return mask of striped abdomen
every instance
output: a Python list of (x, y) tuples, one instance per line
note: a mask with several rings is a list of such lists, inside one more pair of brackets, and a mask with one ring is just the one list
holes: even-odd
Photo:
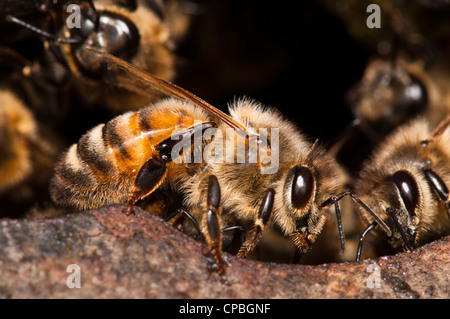
[(101, 124), (95, 127), (82, 136), (78, 143), (71, 146), (63, 155), (56, 167), (55, 173), (50, 186), (50, 192), (55, 203), (66, 206), (72, 206), (82, 209), (93, 208), (115, 203), (122, 203), (126, 201), (132, 190), (137, 173), (143, 164), (156, 152), (154, 146), (171, 135), (174, 129), (192, 126), (195, 120), (206, 120), (206, 114), (197, 112), (187, 112), (193, 107), (177, 100), (167, 100), (141, 110), (137, 112), (129, 112), (115, 118), (106, 124)]

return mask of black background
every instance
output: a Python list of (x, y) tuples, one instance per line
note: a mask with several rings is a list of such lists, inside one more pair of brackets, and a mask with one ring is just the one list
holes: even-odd
[[(336, 135), (353, 119), (343, 98), (349, 87), (361, 78), (369, 53), (348, 35), (342, 24), (315, 1), (283, 1), (263, 2), (255, 0), (239, 1), (210, 0), (200, 2), (200, 14), (196, 16), (189, 36), (178, 50), (180, 61), (180, 73), (176, 82), (221, 109), (226, 111), (227, 103), (235, 98), (245, 95), (282, 111), (286, 117), (296, 122), (301, 129), (313, 140), (318, 138), (325, 143)], [(368, 28), (364, 24), (360, 28)], [(368, 13), (361, 12), (365, 17)]]
[[(368, 52), (354, 39), (350, 37), (342, 23), (334, 16), (329, 13), (316, 0), (263, 2), (255, 0), (199, 0), (181, 2), (194, 7), (193, 23), (187, 36), (177, 48), (177, 76), (174, 82), (201, 97), (222, 110), (227, 110), (227, 104), (236, 97), (247, 96), (282, 111), (286, 117), (294, 121), (313, 140), (318, 139), (324, 142), (337, 135), (353, 119), (344, 101), (345, 92), (361, 78), (368, 58), (373, 52)], [(5, 14), (12, 14), (38, 27), (47, 17), (37, 9), (42, 1), (30, 1), (12, 0), (13, 7), (0, 2), (0, 39), (3, 45), (8, 45), (30, 59), (42, 49), (42, 37), (33, 34), (24, 41), (12, 41), (20, 38), (20, 34), (30, 32), (22, 27), (5, 22)], [(97, 124), (109, 121), (113, 116), (99, 109), (92, 109), (88, 112), (80, 104), (80, 108), (71, 109), (68, 117), (54, 121), (48, 120), (48, 114), (36, 115), (50, 126), (54, 126), (73, 143), (86, 131)], [(367, 12), (353, 13), (363, 17), (364, 22)], [(1, 62), (1, 68), (8, 68), (7, 62)], [(362, 23), (361, 28), (368, 28)]]

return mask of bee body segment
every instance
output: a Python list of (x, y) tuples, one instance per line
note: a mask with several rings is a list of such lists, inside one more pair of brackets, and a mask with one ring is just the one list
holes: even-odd
[[(167, 99), (144, 108), (136, 112), (128, 112), (113, 119), (108, 123), (98, 125), (83, 135), (77, 144), (73, 144), (62, 156), (56, 167), (54, 176), (50, 185), (50, 190), (53, 200), (58, 204), (65, 206), (72, 206), (82, 209), (89, 209), (111, 204), (126, 202), (128, 197), (133, 191), (139, 173), (146, 162), (153, 158), (160, 158), (157, 147), (163, 140), (170, 139), (173, 134), (191, 127), (197, 122), (210, 122), (210, 118), (202, 111), (197, 109), (193, 105), (173, 99)], [(168, 168), (177, 170), (171, 162)], [(165, 172), (165, 174), (173, 176), (174, 172)], [(143, 180), (139, 179), (138, 184)]]

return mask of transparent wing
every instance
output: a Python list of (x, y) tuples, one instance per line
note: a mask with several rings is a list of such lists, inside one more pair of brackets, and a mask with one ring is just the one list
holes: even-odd
[[(190, 92), (174, 84), (149, 73), (138, 68), (121, 59), (107, 53), (91, 48), (86, 49), (90, 51), (103, 56), (107, 61), (109, 69), (115, 71), (114, 78), (114, 84), (124, 87), (140, 94), (147, 95), (146, 92), (150, 89), (155, 89), (166, 95), (173, 96), (192, 103), (196, 105), (204, 110), (214, 117), (222, 121), (239, 132), (243, 137), (248, 138), (248, 134), (246, 128), (240, 123), (231, 117)], [(125, 72), (120, 72), (121, 70)]]

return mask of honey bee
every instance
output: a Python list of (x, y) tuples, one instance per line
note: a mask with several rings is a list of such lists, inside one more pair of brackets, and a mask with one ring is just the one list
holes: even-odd
[[(439, 62), (427, 67), (424, 62), (419, 60), (412, 62), (408, 61), (402, 57), (398, 57), (392, 60), (374, 59), (369, 63), (360, 82), (353, 86), (347, 93), (346, 98), (354, 117), (352, 122), (329, 149), (329, 153), (345, 164), (350, 171), (357, 173), (361, 163), (383, 139), (395, 129), (413, 119), (421, 117), (425, 117), (431, 126), (437, 125), (450, 110), (450, 96), (447, 92), (450, 85), (445, 67)], [(358, 149), (358, 153), (353, 152), (352, 149)]]
[[(320, 205), (338, 191), (342, 182), (338, 165), (317, 142), (312, 143), (275, 109), (267, 108), (246, 98), (235, 101), (230, 107), (229, 116), (186, 90), (137, 68), (122, 60), (105, 53), (90, 49), (106, 58), (111, 67), (120, 68), (139, 87), (145, 88), (153, 87), (167, 94), (177, 97), (160, 101), (134, 112), (128, 112), (93, 128), (63, 154), (55, 169), (55, 174), (51, 182), (50, 192), (55, 203), (82, 209), (93, 208), (115, 203), (126, 203), (124, 213), (131, 214), (135, 204), (156, 190), (167, 187), (183, 194), (183, 208), (198, 224), (214, 256), (219, 274), (224, 272), (225, 263), (222, 254), (222, 228), (240, 226), (246, 230), (246, 239), (237, 253), (238, 257), (244, 257), (255, 248), (266, 228), (276, 229), (293, 242), (300, 253), (306, 253), (322, 230), (327, 217), (328, 205)], [(339, 227), (341, 244), (344, 249), (344, 239), (340, 214), (338, 209), (336, 213)], [(199, 161), (195, 155), (199, 147), (202, 155)], [(238, 152), (240, 146), (244, 145), (244, 155)], [(195, 144), (196, 136), (200, 142)]]
[[(169, 81), (174, 78), (174, 45), (169, 28), (153, 10), (143, 1), (139, 1), (134, 11), (116, 7), (112, 1), (96, 1), (95, 7), (81, 4), (81, 15), (84, 21), (79, 28), (68, 28), (66, 23), (61, 31), (68, 39), (84, 39), (80, 44), (63, 46), (62, 50), (71, 72), (82, 79), (75, 82), (79, 93), (84, 95), (88, 102), (94, 103), (98, 101), (102, 101), (114, 110), (133, 109), (141, 106), (149, 101), (149, 96), (138, 95), (128, 90), (110, 90), (111, 86), (103, 83), (108, 80), (103, 75), (105, 71), (105, 65), (98, 56), (84, 49), (87, 45), (118, 56)], [(102, 80), (99, 85), (99, 78)]]
[(379, 141), (385, 137), (392, 129), (399, 126), (424, 111), (431, 104), (429, 95), (435, 93), (431, 91), (433, 88), (420, 63), (407, 63), (404, 59), (399, 59), (392, 61), (376, 59), (369, 63), (361, 81), (352, 88), (350, 90), (347, 95), (347, 99), (354, 117), (359, 121), (360, 129), (370, 138), (375, 141)]
[[(449, 84), (448, 77), (448, 65), (444, 49), (442, 45), (446, 32), (437, 32), (438, 25), (442, 24), (437, 16), (429, 11), (430, 15), (426, 14), (422, 5), (400, 1), (388, 2), (383, 0), (378, 4), (381, 10), (381, 24), (385, 26), (376, 30), (360, 27), (366, 17), (364, 9), (368, 5), (357, 1), (341, 1), (340, 6), (325, 2), (320, 2), (342, 20), (349, 34), (378, 56), (368, 63), (361, 80), (347, 93), (347, 101), (355, 119), (347, 131), (346, 139), (351, 139), (353, 146), (357, 143), (358, 155), (351, 154), (352, 159), (345, 159), (352, 166), (359, 167), (362, 159), (395, 128), (419, 116), (426, 116), (431, 125), (436, 125), (449, 112), (448, 93)], [(339, 160), (337, 148), (342, 146), (344, 139), (339, 139), (339, 144), (331, 153)], [(429, 27), (436, 23), (435, 27)]]
[(439, 123), (449, 110), (450, 101), (447, 93), (450, 83), (449, 83), (445, 66), (440, 61), (426, 67), (423, 61), (417, 60), (412, 63), (401, 57), (391, 60), (375, 59), (369, 63), (360, 82), (353, 86), (347, 94), (347, 100), (353, 114), (358, 121), (361, 130), (375, 142), (380, 142), (386, 135), (399, 126), (418, 116), (425, 116), (434, 126)]
[[(0, 90), (0, 151), (2, 155), (0, 161), (0, 200), (2, 204), (2, 216), (17, 217), (26, 211), (27, 206), (37, 198), (39, 198), (47, 187), (59, 149), (57, 139), (47, 138), (48, 133), (37, 122), (32, 113), (14, 93), (9, 88), (3, 87)], [(11, 204), (14, 210), (9, 212)]]
[(357, 261), (361, 257), (364, 237), (373, 230), (388, 243), (394, 251), (405, 250), (410, 250), (431, 240), (450, 234), (450, 202), (448, 186), (450, 182), (450, 155), (446, 147), (450, 141), (450, 132), (447, 128), (450, 124), (450, 116), (447, 116), (434, 130), (427, 119), (422, 117), (414, 120), (400, 127), (387, 137), (374, 151), (370, 159), (363, 164), (359, 177), (354, 184), (355, 194), (349, 192), (341, 193), (338, 197), (350, 195), (356, 199), (360, 205), (358, 210), (365, 229), (360, 238), (357, 254)]
[[(70, 95), (81, 96), (85, 105), (98, 106), (104, 106), (113, 111), (119, 111), (136, 109), (156, 96), (143, 91), (137, 94), (128, 87), (129, 83), (122, 83), (121, 87), (112, 89), (108, 83), (108, 77), (112, 74), (105, 75), (106, 66), (98, 56), (86, 50), (87, 46), (116, 55), (158, 76), (171, 81), (175, 75), (175, 57), (174, 53), (176, 37), (181, 37), (181, 31), (177, 31), (174, 36), (170, 28), (172, 22), (165, 19), (164, 6), (158, 1), (128, 1), (96, 0), (94, 6), (94, 1), (50, 2), (44, 7), (49, 16), (48, 31), (38, 29), (13, 16), (7, 16), (8, 21), (17, 23), (36, 32), (44, 38), (45, 53), (39, 62), (40, 69), (44, 69), (38, 80), (44, 80), (68, 91)], [(27, 74), (37, 74), (28, 68), (22, 73)], [(59, 65), (66, 69), (64, 73), (54, 65)], [(75, 24), (77, 14), (79, 19), (79, 25)], [(172, 14), (166, 16), (175, 18)], [(186, 23), (185, 31), (189, 27)]]
[(2, 156), (0, 167), (0, 192), (18, 183), (28, 176), (32, 170), (30, 150), (27, 146), (27, 138), (35, 134), (36, 128), (36, 124), (31, 113), (11, 91), (3, 90), (0, 93), (0, 104), (1, 110), (0, 123)]

